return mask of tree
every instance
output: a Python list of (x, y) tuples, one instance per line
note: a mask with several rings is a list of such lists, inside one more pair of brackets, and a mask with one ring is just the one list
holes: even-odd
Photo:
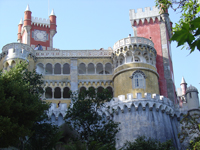
[(21, 142), (25, 139), (26, 136), (30, 137), (34, 131), (31, 129), (33, 125), (44, 112), (46, 110), (49, 108), (49, 105), (42, 101), (40, 98), (43, 91), (42, 85), (43, 81), (41, 80), (42, 76), (36, 73), (35, 71), (31, 72), (27, 70), (27, 63), (23, 62), (18, 64), (9, 71), (4, 73), (0, 72), (0, 131), (0, 148), (11, 146), (19, 146)]
[(185, 45), (182, 47), (185, 47), (186, 46), (190, 51), (191, 54), (195, 49), (198, 49), (200, 52), (200, 16), (200, 8), (199, 1), (197, 0), (156, 0), (156, 6), (160, 7), (163, 10), (160, 12), (165, 12), (166, 9), (171, 8), (175, 11), (180, 11), (181, 15), (181, 17), (178, 23), (176, 23), (174, 28), (173, 29), (173, 35), (171, 39), (172, 41), (176, 41), (178, 42), (178, 46)]
[[(44, 111), (44, 115), (43, 115), (35, 122), (34, 123), (31, 129), (33, 131), (34, 131), (32, 135), (29, 138), (28, 136), (26, 141), (25, 139), (23, 146), (22, 144), (22, 149), (27, 150), (50, 150), (54, 148), (54, 150), (59, 143), (60, 143), (59, 141), (62, 137), (62, 133), (57, 125), (53, 125), (50, 123), (48, 121), (48, 118), (45, 112)], [(47, 122), (45, 122), (46, 120)]]
[(198, 110), (191, 110), (185, 115), (184, 115), (182, 120), (181, 121), (181, 131), (178, 136), (179, 136), (181, 144), (182, 142), (184, 147), (189, 147), (189, 149), (200, 149), (200, 111)]
[(149, 138), (146, 138), (145, 136), (141, 136), (137, 138), (134, 142), (130, 142), (128, 141), (126, 142), (121, 150), (148, 150), (146, 149), (151, 150), (170, 150), (174, 149), (172, 145), (172, 144), (171, 140), (169, 140), (165, 142), (161, 143), (160, 141)]
[(99, 114), (99, 113), (103, 107), (105, 107), (104, 103), (110, 101), (111, 99), (111, 95), (108, 91), (104, 90), (104, 91), (100, 93), (98, 92), (93, 88), (89, 88), (89, 90), (87, 90), (78, 94), (72, 94), (71, 98), (72, 102), (69, 108), (65, 117), (67, 119), (67, 123), (75, 130), (76, 130), (79, 136), (79, 140), (86, 143), (88, 149), (90, 145), (93, 144), (93, 147), (101, 145), (102, 147), (106, 145), (107, 149), (114, 149), (115, 147), (115, 136), (118, 131), (118, 123), (113, 122), (111, 119), (109, 120), (105, 117)]

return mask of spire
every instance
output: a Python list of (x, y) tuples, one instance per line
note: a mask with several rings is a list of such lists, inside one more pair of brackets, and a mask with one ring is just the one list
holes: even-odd
[(55, 16), (54, 9), (52, 9), (50, 16), (53, 15)]
[(182, 79), (181, 84), (185, 84), (186, 83), (184, 77), (182, 77)]
[(23, 20), (22, 17), (19, 23), (19, 24), (23, 24)]
[(30, 8), (28, 4), (25, 11), (30, 11)]

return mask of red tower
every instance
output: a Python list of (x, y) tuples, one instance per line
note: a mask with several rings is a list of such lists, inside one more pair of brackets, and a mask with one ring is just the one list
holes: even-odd
[[(32, 17), (29, 5), (28, 5), (24, 13), (24, 21), (23, 25), (21, 24), (19, 24), (18, 29), (18, 40), (19, 42), (27, 44), (34, 48), (39, 44), (42, 46), (43, 50), (49, 50), (53, 49), (53, 38), (57, 31), (56, 30), (56, 17), (53, 9), (49, 17), (49, 19), (43, 19), (35, 17)], [(20, 27), (21, 25), (21, 29)], [(20, 36), (21, 34), (21, 38)]]
[(156, 63), (157, 71), (159, 75), (159, 82), (160, 94), (165, 96), (176, 102), (175, 89), (174, 82), (174, 78), (172, 62), (172, 58), (170, 41), (169, 40), (171, 36), (171, 22), (169, 18), (169, 14), (167, 12), (160, 14), (160, 10), (154, 6), (152, 10), (151, 11), (150, 7), (146, 7), (144, 11), (142, 9), (138, 9), (136, 13), (135, 10), (130, 10), (130, 18), (131, 24), (133, 28), (135, 36), (149, 38), (153, 41), (155, 49), (156, 49), (157, 53)]
[(17, 40), (20, 44), (22, 40), (21, 30), (23, 25), (23, 20), (21, 19), (18, 25), (18, 38)]

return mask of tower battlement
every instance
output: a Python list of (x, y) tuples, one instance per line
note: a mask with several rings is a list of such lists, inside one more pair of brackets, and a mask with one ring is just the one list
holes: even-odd
[(31, 19), (32, 23), (30, 24), (36, 25), (45, 26), (50, 28), (50, 20), (48, 19), (42, 18), (44, 19), (36, 17), (32, 17)]
[(135, 20), (136, 21), (138, 25), (140, 20), (141, 20), (143, 24), (145, 20), (146, 19), (149, 24), (151, 18), (153, 21), (154, 22), (156, 18), (160, 21), (160, 9), (154, 6), (153, 5), (152, 10), (150, 7), (146, 7), (144, 10), (144, 12), (142, 8), (137, 9), (137, 11), (136, 13), (134, 9), (131, 9), (129, 12), (129, 17), (132, 25), (133, 25)]

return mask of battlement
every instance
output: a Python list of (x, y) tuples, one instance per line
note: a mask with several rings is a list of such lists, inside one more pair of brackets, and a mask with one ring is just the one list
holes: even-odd
[(51, 103), (51, 106), (47, 112), (48, 117), (52, 117), (50, 116), (55, 115), (55, 116), (57, 119), (60, 114), (64, 117), (66, 114), (67, 108), (67, 104), (65, 103), (60, 103), (59, 107), (58, 108), (56, 103)]
[(27, 60), (28, 55), (32, 55), (30, 56), (34, 58), (35, 61), (35, 59), (34, 50), (28, 45), (27, 44), (19, 43), (12, 43), (5, 45), (2, 49), (2, 53), (0, 55), (0, 60), (5, 57), (4, 61), (6, 61), (10, 59), (22, 59)]
[[(163, 112), (165, 112), (170, 115), (173, 116), (175, 112), (174, 111), (174, 105), (172, 101), (168, 98), (165, 97), (161, 95), (148, 93), (145, 93), (145, 98), (144, 96), (143, 98), (141, 93), (136, 93), (136, 98), (133, 98), (133, 94), (132, 93), (128, 93), (127, 95), (127, 99), (126, 100), (125, 95), (120, 95), (116, 98), (112, 98), (114, 99), (107, 103), (106, 104), (108, 108), (108, 105), (111, 109), (110, 109), (108, 114), (111, 114), (112, 108), (113, 110), (114, 109), (117, 114), (119, 109), (123, 113), (125, 108), (128, 108), (129, 112), (130, 111), (132, 106), (134, 106), (137, 111), (140, 104), (141, 105), (143, 110), (145, 110), (147, 105), (148, 107), (149, 105), (149, 110), (151, 111), (155, 105), (156, 110), (159, 111), (159, 109)], [(106, 112), (105, 114), (107, 114)]]
[(141, 20), (143, 24), (145, 20), (146, 19), (149, 24), (151, 18), (153, 21), (154, 22), (156, 18), (160, 21), (161, 17), (160, 19), (160, 9), (154, 6), (153, 6), (152, 10), (150, 7), (146, 7), (144, 10), (144, 12), (142, 8), (137, 9), (137, 11), (136, 13), (134, 9), (129, 10), (129, 16), (131, 23), (131, 25), (134, 25), (135, 20), (138, 25), (140, 20)]
[(45, 19), (44, 17), (44, 19), (36, 17), (33, 17), (31, 18), (32, 24), (37, 25), (43, 26), (41, 25), (48, 27), (50, 27), (50, 20), (49, 19)]

